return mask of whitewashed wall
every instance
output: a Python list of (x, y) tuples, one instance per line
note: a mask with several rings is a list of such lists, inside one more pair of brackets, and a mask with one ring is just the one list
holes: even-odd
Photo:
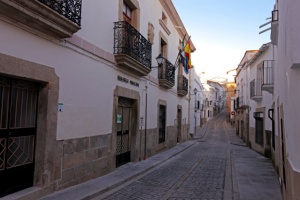
[[(266, 91), (262, 90), (262, 100), (258, 102), (255, 101), (250, 99), (249, 101), (249, 105), (251, 108), (249, 118), (249, 123), (250, 127), (255, 127), (255, 119), (253, 116), (253, 112), (254, 114), (256, 108), (265, 108), (264, 111), (264, 129), (267, 130), (272, 130), (272, 122), (268, 117), (268, 110), (272, 108), (273, 100), (273, 95), (270, 93)], [(273, 55), (273, 49), (270, 43), (270, 47), (263, 53), (262, 53), (260, 57), (248, 67), (250, 70), (249, 85), (250, 85), (251, 80), (256, 79), (260, 77), (257, 77), (258, 65), (262, 62), (266, 60), (274, 60)], [(249, 90), (247, 92), (251, 93), (250, 92), (250, 86), (249, 86)]]
[(283, 102), (285, 130), (286, 153), (289, 161), (294, 170), (300, 172), (300, 155), (299, 157), (300, 147), (299, 143), (300, 139), (299, 131), (300, 129), (299, 117), (300, 118), (299, 106), (300, 92), (299, 94), (300, 76), (300, 47), (300, 26), (299, 22), (300, 15), (299, 11), (300, 5), (300, 1), (296, 0), (289, 1), (279, 1), (279, 28), (278, 47), (276, 67), (276, 80), (275, 78), (276, 95), (278, 93), (279, 107)]
[[(134, 77), (117, 71), (113, 64), (70, 44), (62, 41), (50, 41), (28, 32), (0, 20), (0, 52), (34, 62), (49, 66), (54, 68), (60, 80), (59, 95), (59, 103), (63, 103), (63, 111), (58, 113), (57, 140), (91, 136), (103, 134), (107, 134), (112, 132), (113, 92), (117, 85), (131, 89), (140, 92), (141, 101), (140, 108), (140, 116), (145, 116), (145, 82), (144, 78)], [(104, 6), (102, 1), (94, 0), (84, 1), (82, 7), (82, 29), (78, 32), (75, 35), (99, 47), (108, 52), (113, 53), (113, 22), (118, 21), (118, 15), (119, 1), (107, 1)], [(182, 105), (182, 119), (188, 119), (188, 101), (187, 97), (179, 98), (176, 93), (177, 85), (177, 69), (175, 77), (175, 83), (174, 90), (164, 90), (154, 83), (150, 83), (148, 89), (148, 121), (147, 128), (157, 128), (157, 103), (159, 99), (167, 101), (167, 126), (173, 126), (177, 113), (177, 105)], [(159, 50), (159, 31), (165, 32), (159, 24), (159, 20), (163, 9), (158, 1), (151, 1), (139, 1), (141, 11), (140, 26), (140, 31), (143, 36), (147, 38), (148, 26), (148, 22), (153, 23), (155, 32), (154, 43), (152, 47), (152, 66), (157, 66), (156, 60)], [(178, 47), (179, 35), (169, 19), (168, 26), (172, 35), (163, 34), (168, 38), (168, 59), (174, 64), (178, 51)], [(139, 83), (139, 88), (116, 80), (118, 75), (122, 76)], [(153, 70), (150, 75), (157, 78), (157, 70)]]

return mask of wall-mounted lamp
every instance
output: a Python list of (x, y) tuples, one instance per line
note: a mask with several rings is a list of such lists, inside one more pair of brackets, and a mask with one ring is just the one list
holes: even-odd
[(154, 68), (159, 68), (163, 63), (165, 59), (162, 55), (163, 54), (159, 54), (156, 58), (158, 66), (151, 67)]
[(200, 93), (201, 90), (198, 91), (197, 88), (194, 88), (193, 91), (194, 94), (190, 94), (192, 95), (196, 95), (199, 91)]

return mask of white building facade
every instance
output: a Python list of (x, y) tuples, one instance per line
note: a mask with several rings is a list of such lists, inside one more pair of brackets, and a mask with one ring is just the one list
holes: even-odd
[[(150, 1), (132, 0), (121, 0), (105, 2), (94, 0), (89, 1), (71, 0), (62, 2), (45, 0), (27, 1), (0, 1), (1, 14), (0, 21), (0, 62), (2, 106), (1, 130), (4, 136), (0, 138), (0, 197), (27, 187), (36, 186), (40, 188), (37, 193), (23, 194), (27, 198), (37, 194), (41, 196), (53, 191), (62, 189), (103, 175), (128, 162), (137, 162), (189, 139), (189, 127), (188, 120), (189, 114), (188, 81), (189, 77), (183, 71), (182, 66), (175, 66), (181, 40), (188, 34), (174, 7), (171, 0)], [(158, 54), (163, 57), (162, 63), (157, 63)], [(195, 47), (191, 44), (193, 52)], [(20, 178), (25, 181), (19, 182)], [(9, 179), (11, 184), (7, 184)]]
[(204, 122), (203, 120), (204, 110), (204, 105), (203, 103), (206, 97), (205, 96), (205, 91), (200, 79), (200, 76), (196, 73), (194, 69), (193, 69), (191, 70), (190, 71), (190, 79), (189, 79), (191, 82), (189, 91), (190, 101), (190, 133), (191, 135), (195, 135), (200, 129)]
[(271, 140), (275, 138), (274, 135), (274, 131), (272, 128), (272, 117), (268, 114), (273, 111), (273, 102), (272, 98), (274, 83), (274, 67), (273, 48), (272, 44), (268, 43), (261, 46), (261, 47), (255, 54), (249, 62), (248, 66), (249, 70), (249, 87), (248, 94), (250, 94), (249, 98), (249, 137), (248, 141), (252, 148), (258, 152), (268, 157), (272, 158), (271, 151)]
[(275, 161), (280, 177), (284, 200), (300, 199), (300, 192), (298, 188), (300, 187), (300, 144), (299, 146), (300, 136), (299, 132), (300, 128), (300, 125), (298, 121), (300, 115), (298, 111), (300, 95), (298, 91), (300, 82), (300, 75), (299, 71), (300, 61), (300, 40), (299, 36), (300, 32), (300, 27), (299, 22), (300, 14), (298, 11), (300, 8), (300, 2), (296, 0), (287, 1), (277, 0), (272, 13), (271, 38), (271, 42), (274, 46), (274, 54), (275, 60), (274, 67), (275, 71), (274, 76), (274, 88), (273, 99), (274, 111), (273, 116), (275, 123), (275, 147), (272, 149), (275, 154)]
[[(262, 45), (261, 47), (249, 61), (248, 68), (249, 98), (247, 98), (249, 102), (249, 135), (248, 144), (251, 144), (252, 148), (264, 155), (271, 157), (278, 173), (284, 200), (300, 199), (300, 194), (299, 190), (300, 184), (300, 148), (299, 144), (300, 136), (299, 132), (300, 126), (298, 120), (300, 116), (298, 111), (300, 95), (298, 91), (300, 83), (300, 73), (299, 69), (300, 63), (300, 41), (299, 37), (300, 31), (300, 26), (298, 22), (300, 17), (299, 11), (300, 7), (300, 2), (296, 0), (287, 1), (281, 0), (276, 0), (272, 13), (271, 28), (271, 43)], [(243, 90), (241, 87), (243, 81), (239, 74), (236, 79), (237, 87), (239, 91)], [(244, 130), (248, 130), (246, 126)]]

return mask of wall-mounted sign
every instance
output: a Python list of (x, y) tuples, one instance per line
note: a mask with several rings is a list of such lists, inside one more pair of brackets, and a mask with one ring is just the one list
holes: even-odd
[(130, 79), (130, 84), (135, 86), (138, 87), (139, 87), (139, 83), (135, 82), (131, 80)]
[(117, 76), (117, 80), (118, 80), (125, 83), (129, 83), (134, 86), (139, 87), (139, 83), (136, 82), (131, 80), (129, 81), (130, 80), (126, 78), (119, 75)]
[(61, 112), (63, 111), (63, 103), (58, 103), (58, 111)]
[(143, 122), (144, 118), (142, 117), (140, 117), (140, 127), (143, 127)]
[(117, 115), (117, 122), (119, 125), (122, 121), (122, 115)]
[(130, 81), (126, 78), (118, 75), (117, 79), (120, 81), (127, 83)]

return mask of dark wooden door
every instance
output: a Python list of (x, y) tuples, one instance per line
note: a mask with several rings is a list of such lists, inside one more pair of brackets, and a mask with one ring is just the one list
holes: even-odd
[(0, 77), (0, 197), (31, 186), (33, 185), (34, 165), (35, 146), (37, 109), (38, 90), (38, 86), (31, 82), (8, 78), (4, 77)]

